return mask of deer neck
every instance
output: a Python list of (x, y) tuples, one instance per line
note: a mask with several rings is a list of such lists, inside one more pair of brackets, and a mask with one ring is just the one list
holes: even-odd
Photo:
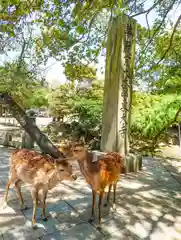
[(57, 169), (53, 169), (49, 174), (48, 172), (48, 188), (51, 189), (53, 188), (60, 182), (57, 171), (55, 170)]
[(97, 168), (97, 163), (93, 163), (92, 161), (93, 155), (87, 151), (85, 155), (84, 159), (79, 159), (78, 162), (80, 169), (80, 170), (82, 174), (91, 185), (92, 179), (93, 181), (94, 176), (96, 173), (96, 171), (91, 171), (93, 170), (93, 166)]

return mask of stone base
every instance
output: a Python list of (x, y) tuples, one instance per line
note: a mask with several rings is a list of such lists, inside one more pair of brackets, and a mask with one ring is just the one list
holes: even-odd
[(142, 155), (138, 153), (128, 153), (125, 158), (125, 163), (126, 173), (132, 172), (136, 172), (142, 170)]
[[(124, 165), (125, 163), (125, 170), (126, 170), (125, 172), (127, 173), (132, 172), (136, 172), (142, 170), (142, 155), (139, 153), (130, 153), (126, 155)], [(92, 162), (98, 161), (100, 159), (107, 153), (104, 152), (96, 151), (92, 151), (93, 153), (93, 158)]]

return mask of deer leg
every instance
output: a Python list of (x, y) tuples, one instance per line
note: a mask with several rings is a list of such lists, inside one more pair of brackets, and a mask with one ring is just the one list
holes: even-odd
[(109, 203), (110, 196), (110, 192), (112, 187), (112, 183), (111, 185), (110, 183), (107, 195), (107, 200), (105, 204), (104, 202), (104, 207), (107, 207)]
[(13, 169), (11, 165), (10, 167), (9, 174), (9, 178), (7, 183), (6, 186), (4, 199), (4, 203), (2, 207), (3, 208), (5, 208), (7, 205), (8, 195), (9, 189), (11, 184), (16, 181), (19, 180), (14, 169), (14, 167)]
[(104, 191), (101, 191), (99, 194), (99, 199), (98, 206), (99, 212), (98, 225), (97, 230), (101, 230), (101, 214), (102, 200), (104, 193)]
[(114, 189), (113, 194), (113, 211), (116, 211), (116, 204), (115, 206), (116, 199), (116, 194), (117, 180), (113, 185), (113, 191)]
[(92, 208), (91, 217), (88, 222), (91, 223), (94, 219), (95, 215), (95, 211), (96, 199), (96, 191), (92, 189)]
[(9, 188), (11, 184), (11, 180), (8, 180), (8, 182), (6, 186), (5, 192), (5, 196), (4, 199), (6, 204), (7, 204), (8, 196), (8, 194)]
[(45, 211), (46, 205), (47, 192), (44, 192), (43, 195), (43, 201), (42, 214), (42, 219), (43, 221), (47, 221), (49, 219), (47, 219)]
[(7, 185), (6, 183), (6, 185), (4, 198), (4, 202), (2, 206), (2, 209), (5, 209), (7, 207), (8, 197), (8, 193), (10, 186), (12, 182), (9, 178)]
[(37, 189), (33, 189), (31, 193), (32, 194), (33, 202), (33, 207), (32, 222), (32, 227), (35, 229), (37, 229), (36, 220), (36, 212), (38, 204), (38, 193)]
[(15, 185), (17, 192), (19, 200), (21, 204), (21, 209), (23, 210), (27, 210), (27, 207), (24, 206), (24, 202), (21, 191), (21, 187), (20, 186), (21, 180), (17, 180), (15, 183)]

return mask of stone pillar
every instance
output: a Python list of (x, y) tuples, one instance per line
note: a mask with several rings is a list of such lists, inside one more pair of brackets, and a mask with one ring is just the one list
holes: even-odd
[(129, 149), (129, 145), (130, 123), (132, 86), (132, 82), (134, 62), (136, 24), (135, 20), (130, 18), (123, 14), (123, 15), (111, 18), (110, 20), (108, 33), (107, 46), (105, 76), (104, 95), (103, 118), (102, 130), (101, 143), (101, 151), (107, 152), (108, 151), (114, 151), (119, 152), (124, 155), (128, 154)]
[(132, 95), (132, 86), (136, 39), (136, 21), (123, 14), (117, 17), (113, 17), (110, 19), (107, 42), (107, 46), (105, 76), (104, 94), (103, 117), (102, 126), (101, 147), (101, 151), (106, 152), (112, 151), (115, 152), (120, 152), (123, 157), (124, 155), (124, 163), (126, 172), (129, 172), (141, 170), (142, 166), (142, 156), (138, 153), (130, 153), (130, 129), (131, 117)]

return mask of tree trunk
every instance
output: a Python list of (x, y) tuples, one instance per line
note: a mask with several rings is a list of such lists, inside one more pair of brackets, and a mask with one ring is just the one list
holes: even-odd
[(122, 16), (112, 17), (110, 20), (108, 34), (107, 47), (106, 64), (105, 77), (104, 96), (103, 117), (101, 145), (101, 151), (115, 151), (119, 152), (125, 156), (129, 151), (129, 138), (130, 132), (132, 88), (133, 69), (134, 61), (136, 24), (135, 20), (132, 19), (125, 15), (120, 15)]
[(1, 102), (6, 104), (10, 107), (9, 108), (13, 115), (16, 119), (29, 135), (32, 138), (33, 142), (34, 140), (43, 152), (50, 155), (54, 158), (64, 157), (63, 153), (60, 152), (46, 136), (46, 135), (42, 133), (31, 118), (29, 118), (25, 112), (8, 93), (4, 93), (0, 95), (0, 98)]

